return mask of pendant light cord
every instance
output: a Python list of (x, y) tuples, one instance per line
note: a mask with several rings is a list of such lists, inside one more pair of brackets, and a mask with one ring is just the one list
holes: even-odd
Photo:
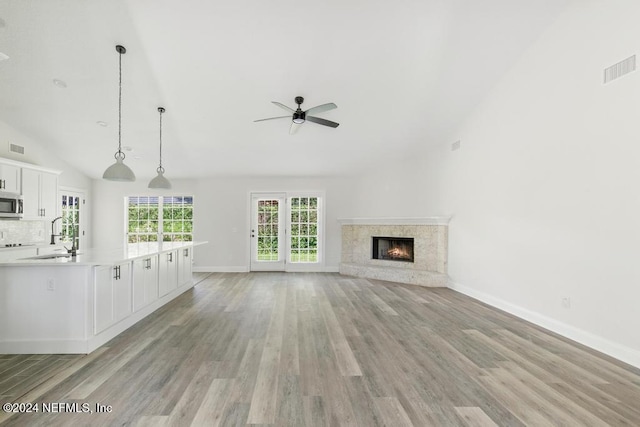
[(121, 120), (122, 98), (122, 68), (121, 64), (122, 60), (122, 55), (120, 52), (119, 57), (119, 103), (118, 107), (119, 115), (118, 121), (119, 120), (119, 150), (121, 153)]
[(118, 49), (119, 55), (119, 88), (118, 115), (119, 113), (118, 120), (118, 151), (115, 155), (116, 159), (120, 158), (124, 161), (125, 155), (122, 151), (121, 144), (121, 121), (122, 99), (122, 51)]
[(164, 169), (162, 165), (162, 115), (165, 110), (163, 107), (159, 107), (158, 110), (160, 114), (160, 119), (159, 124), (160, 122), (159, 135), (159, 167), (156, 171), (164, 173)]

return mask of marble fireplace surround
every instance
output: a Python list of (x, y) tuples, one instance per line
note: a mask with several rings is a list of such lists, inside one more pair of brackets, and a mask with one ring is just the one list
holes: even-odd
[[(445, 287), (448, 281), (447, 270), (448, 226), (450, 217), (440, 216), (436, 217), (412, 218), (348, 218), (338, 219), (342, 226), (342, 250), (340, 268), (340, 274), (410, 284), (431, 287)], [(414, 237), (414, 263), (389, 260), (372, 259), (372, 236), (389, 237)]]

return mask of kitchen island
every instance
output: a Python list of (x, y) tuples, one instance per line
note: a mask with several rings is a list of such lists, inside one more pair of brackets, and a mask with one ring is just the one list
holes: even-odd
[(109, 250), (95, 249), (80, 252), (74, 257), (57, 253), (8, 261), (0, 263), (0, 354), (90, 353), (193, 286), (192, 271), (193, 248), (207, 242), (164, 242), (130, 245), (126, 248)]

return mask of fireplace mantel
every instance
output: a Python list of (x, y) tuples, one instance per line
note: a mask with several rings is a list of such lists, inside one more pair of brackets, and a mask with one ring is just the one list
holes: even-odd
[[(341, 224), (342, 232), (342, 249), (340, 269), (340, 274), (426, 286), (446, 286), (448, 281), (447, 268), (448, 226), (450, 217), (438, 216), (436, 217), (410, 218), (342, 218), (338, 220)], [(372, 255), (373, 239), (377, 236), (404, 238), (412, 238), (414, 242), (414, 262), (398, 262), (393, 260), (379, 259), (374, 259)]]
[(451, 218), (450, 216), (434, 216), (432, 217), (394, 217), (372, 218), (338, 218), (338, 222), (343, 225), (448, 225)]

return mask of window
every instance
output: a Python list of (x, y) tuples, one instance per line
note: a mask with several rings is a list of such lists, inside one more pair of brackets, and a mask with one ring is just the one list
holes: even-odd
[(193, 241), (193, 197), (189, 196), (128, 196), (127, 229), (128, 243), (167, 241)]
[(290, 202), (290, 263), (318, 263), (319, 219), (319, 197), (291, 197)]

